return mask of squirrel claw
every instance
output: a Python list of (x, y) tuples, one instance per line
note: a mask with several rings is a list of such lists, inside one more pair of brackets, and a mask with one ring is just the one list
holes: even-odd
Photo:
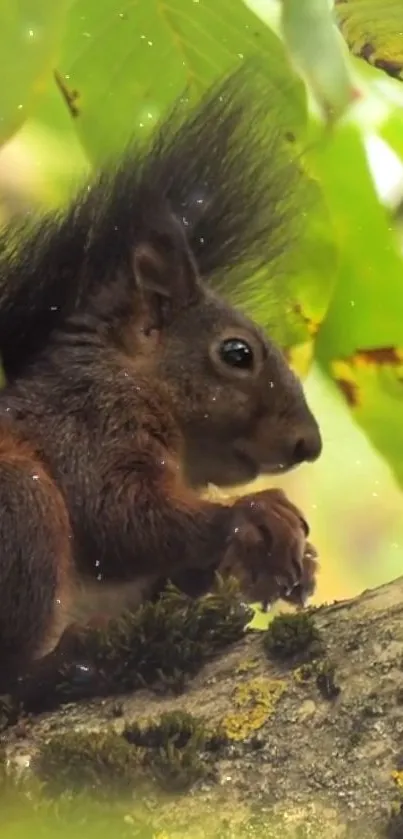
[(220, 574), (231, 573), (238, 577), (245, 595), (251, 602), (261, 602), (263, 611), (267, 611), (268, 605), (280, 599), (302, 607), (314, 591), (317, 566), (315, 548), (305, 540), (309, 529), (299, 510), (292, 504), (281, 490), (272, 489), (257, 493), (238, 500), (234, 506), (235, 522), (224, 559), (220, 567)]

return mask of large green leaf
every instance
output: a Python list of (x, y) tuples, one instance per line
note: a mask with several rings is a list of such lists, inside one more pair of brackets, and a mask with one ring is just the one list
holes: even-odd
[[(160, 117), (187, 86), (190, 99), (196, 98), (214, 81), (246, 59), (257, 56), (265, 70), (265, 89), (262, 94), (267, 98), (267, 131), (280, 128), (302, 141), (307, 119), (305, 86), (289, 64), (285, 50), (279, 38), (239, 0), (206, 0), (191, 3), (187, 0), (171, 0), (167, 3), (130, 1), (121, 9), (112, 0), (75, 0), (71, 6), (59, 69), (58, 84), (77, 132), (90, 159), (96, 164), (112, 153), (120, 153), (130, 136), (142, 136), (151, 130)], [(301, 179), (289, 201), (290, 226), (298, 219), (300, 230), (292, 251), (282, 254), (263, 276), (246, 278), (234, 291), (233, 299), (264, 325), (270, 328), (284, 346), (309, 340), (311, 322), (322, 319), (329, 297), (329, 288), (324, 287), (322, 279), (333, 262), (329, 229), (318, 186), (301, 173)], [(269, 159), (267, 165), (275, 168), (279, 161)], [(296, 305), (290, 310), (290, 295)], [(299, 154), (297, 141), (295, 154)]]
[[(258, 276), (245, 276), (235, 289), (220, 289), (237, 305), (264, 327), (277, 342), (286, 350), (301, 375), (307, 373), (313, 352), (313, 339), (326, 313), (332, 296), (337, 264), (337, 249), (335, 244), (332, 223), (319, 183), (304, 169), (291, 194), (287, 197), (287, 214), (289, 219), (291, 244), (285, 249)], [(268, 161), (268, 165), (276, 166), (276, 161)]]
[(332, 362), (330, 368), (332, 374), (350, 406), (354, 418), (363, 429), (375, 447), (389, 464), (399, 483), (403, 487), (403, 449), (401, 444), (403, 419), (403, 351), (391, 347), (381, 349), (359, 352), (349, 358)]
[(352, 52), (392, 76), (403, 80), (403, 5), (402, 0), (335, 0), (336, 14), (341, 30)]
[(401, 106), (396, 108), (391, 109), (390, 113), (382, 123), (379, 128), (379, 134), (384, 139), (403, 162), (403, 100)]
[(401, 430), (403, 426), (403, 368), (401, 352), (403, 345), (403, 265), (394, 233), (389, 227), (386, 213), (379, 203), (368, 166), (362, 139), (353, 125), (339, 126), (332, 139), (316, 151), (316, 161), (339, 241), (341, 254), (336, 286), (330, 307), (318, 335), (315, 348), (316, 358), (329, 375), (336, 380), (350, 407), (353, 415), (376, 447), (387, 460), (403, 485), (403, 457), (401, 443)]
[(272, 111), (277, 106), (278, 117), (287, 129), (294, 131), (303, 124), (305, 117), (305, 92), (302, 84), (291, 71), (285, 72), (285, 53), (280, 41), (240, 0), (193, 0), (169, 0), (165, 2), (132, 0), (120, 6), (113, 0), (74, 0), (71, 7), (60, 65), (59, 83), (83, 143), (92, 159), (99, 159), (122, 147), (132, 134), (149, 132), (169, 105), (187, 88), (190, 96), (197, 96), (212, 82), (249, 56), (259, 54), (267, 60), (268, 98)]
[(0, 91), (0, 143), (6, 141), (21, 125), (31, 112), (38, 96), (42, 93), (51, 78), (51, 71), (53, 64), (57, 59), (65, 15), (69, 0), (3, 0), (0, 6), (0, 27), (1, 39), (0, 62), (0, 77), (2, 81)]
[(282, 4), (282, 30), (284, 38), (293, 60), (303, 74), (324, 114), (329, 121), (337, 119), (357, 96), (349, 62), (349, 57), (341, 36), (335, 25), (330, 5), (322, 0), (312, 0), (305, 2), (298, 0), (288, 0)]

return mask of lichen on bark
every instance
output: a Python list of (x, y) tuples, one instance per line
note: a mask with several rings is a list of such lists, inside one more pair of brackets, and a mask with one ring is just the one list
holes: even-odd
[[(73, 809), (86, 819), (87, 831), (102, 839), (113, 830), (125, 837), (138, 835), (146, 839), (191, 837), (206, 839), (245, 837), (252, 839), (322, 837), (343, 837), (354, 839), (398, 839), (402, 836), (403, 702), (403, 578), (355, 599), (315, 609), (310, 615), (322, 644), (309, 657), (297, 651), (285, 660), (268, 656), (266, 633), (249, 631), (196, 672), (180, 695), (165, 692), (164, 696), (143, 688), (120, 696), (73, 703), (55, 711), (20, 720), (5, 731), (2, 738), (9, 766), (29, 766), (37, 783), (36, 767), (53, 737), (66, 738), (80, 732), (126, 739), (128, 730), (138, 732), (131, 745), (137, 750), (145, 749), (149, 786), (140, 794), (137, 762), (133, 776), (133, 790), (127, 796), (127, 776), (125, 772), (126, 796), (114, 801), (106, 795), (108, 816), (94, 796), (76, 801)], [(172, 757), (178, 761), (173, 776), (179, 787), (160, 789)], [(2, 839), (8, 839), (7, 822), (2, 815)], [(58, 801), (58, 814), (72, 806)], [(184, 752), (191, 740), (193, 751)]]

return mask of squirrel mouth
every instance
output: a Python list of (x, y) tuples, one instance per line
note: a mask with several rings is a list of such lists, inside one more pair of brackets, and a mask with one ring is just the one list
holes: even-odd
[(260, 475), (277, 475), (291, 471), (294, 465), (273, 461), (258, 461), (242, 448), (240, 447), (235, 450), (238, 461), (245, 467), (245, 471), (254, 478), (258, 477)]
[(264, 463), (259, 464), (259, 471), (261, 474), (276, 475), (287, 473), (291, 471), (295, 468), (295, 464), (277, 463)]

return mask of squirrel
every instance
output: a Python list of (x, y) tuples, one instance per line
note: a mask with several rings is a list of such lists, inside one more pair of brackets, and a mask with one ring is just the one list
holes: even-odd
[[(304, 516), (280, 489), (267, 489), (219, 503), (200, 492), (209, 485), (234, 488), (263, 475), (273, 475), (320, 457), (322, 443), (319, 427), (307, 404), (302, 387), (279, 348), (253, 322), (217, 294), (213, 283), (230, 282), (270, 267), (275, 248), (286, 247), (288, 218), (283, 199), (292, 190), (297, 167), (288, 154), (281, 157), (284, 141), (280, 128), (267, 133), (259, 127), (266, 106), (237, 70), (215, 85), (190, 108), (182, 98), (145, 145), (131, 144), (118, 164), (107, 163), (62, 211), (8, 223), (1, 235), (0, 274), (0, 347), (6, 383), (0, 394), (0, 657), (2, 678), (12, 679), (54, 648), (71, 623), (82, 625), (94, 615), (111, 614), (157, 596), (169, 579), (194, 597), (210, 590), (216, 573), (236, 575), (246, 600), (268, 604), (279, 598), (301, 605), (314, 591), (317, 566)], [(284, 161), (274, 172), (270, 159)]]

